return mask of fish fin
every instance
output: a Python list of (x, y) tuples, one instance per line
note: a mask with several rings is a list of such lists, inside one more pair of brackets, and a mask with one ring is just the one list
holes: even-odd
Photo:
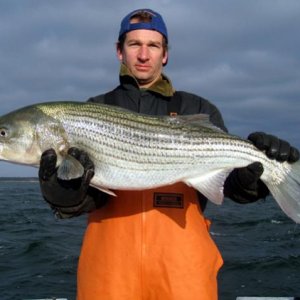
[(90, 187), (91, 186), (105, 193), (115, 197), (117, 196), (114, 192), (108, 189), (97, 185), (92, 183), (90, 183)]
[(184, 181), (187, 185), (191, 186), (197, 190), (214, 203), (219, 205), (222, 204), (224, 196), (223, 193), (223, 188), (225, 180), (229, 174), (232, 170), (233, 169), (223, 169), (221, 170), (216, 170), (209, 173), (204, 176), (190, 178)]
[(179, 124), (193, 126), (199, 128), (199, 127), (203, 127), (215, 130), (216, 131), (224, 132), (222, 129), (216, 126), (212, 123), (211, 124), (210, 118), (208, 114), (194, 114), (190, 115), (186, 115), (168, 116), (163, 116), (163, 118), (167, 119), (170, 124), (172, 124), (181, 125)]
[(277, 185), (266, 181), (264, 181), (271, 193), (274, 198), (284, 212), (293, 220), (297, 223), (300, 223), (300, 160), (290, 165), (291, 169), (284, 181)]
[(57, 177), (60, 179), (65, 180), (69, 180), (82, 177), (84, 173), (84, 168), (80, 162), (77, 159), (70, 155), (66, 155), (59, 166), (57, 172)]

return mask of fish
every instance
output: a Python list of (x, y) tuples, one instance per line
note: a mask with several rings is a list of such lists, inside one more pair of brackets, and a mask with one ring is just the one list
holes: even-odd
[(114, 190), (143, 190), (182, 182), (194, 188), (215, 204), (222, 204), (224, 197), (224, 182), (233, 169), (247, 166), (254, 162), (262, 163), (264, 170), (261, 178), (284, 213), (297, 223), (300, 223), (300, 161), (294, 163), (280, 162), (268, 158), (264, 152), (257, 149), (250, 141), (223, 131), (210, 123), (208, 115), (201, 114), (176, 116), (151, 116), (138, 113), (114, 106), (89, 102), (65, 101), (52, 101), (54, 102), (37, 103), (18, 109), (0, 117), (0, 160), (39, 167), (41, 155), (45, 150), (54, 149), (57, 155), (58, 177), (66, 181), (82, 176), (84, 171), (82, 165), (67, 152), (69, 148), (76, 147), (86, 152), (95, 165), (95, 174), (92, 179), (90, 185), (114, 196)]

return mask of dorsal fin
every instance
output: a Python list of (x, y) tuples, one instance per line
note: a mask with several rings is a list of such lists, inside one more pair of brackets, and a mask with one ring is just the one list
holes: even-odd
[(202, 127), (208, 128), (217, 131), (224, 132), (224, 131), (210, 122), (209, 115), (207, 114), (194, 114), (190, 115), (166, 116), (162, 117), (164, 118), (171, 124), (181, 125), (201, 128)]

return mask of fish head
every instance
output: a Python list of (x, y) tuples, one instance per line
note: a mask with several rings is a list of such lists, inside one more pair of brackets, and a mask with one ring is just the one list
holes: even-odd
[(12, 112), (0, 117), (0, 160), (3, 160), (20, 164), (32, 165), (36, 166), (39, 165), (40, 159), (42, 152), (50, 148), (54, 148), (55, 151), (62, 151), (63, 148), (66, 148), (64, 143), (65, 139), (60, 136), (59, 133), (61, 127), (54, 118), (50, 118), (33, 105), (33, 106), (26, 107)]

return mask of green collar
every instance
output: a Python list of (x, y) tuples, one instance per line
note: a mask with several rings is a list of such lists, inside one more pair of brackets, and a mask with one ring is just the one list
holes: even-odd
[[(140, 89), (142, 90), (146, 90), (157, 93), (163, 95), (161, 96), (169, 97), (173, 96), (173, 95), (175, 91), (169, 78), (163, 74), (161, 74), (160, 78), (149, 87), (150, 88), (144, 89)], [(130, 79), (130, 82), (135, 84), (134, 85), (138, 88), (138, 84), (135, 78), (125, 64), (122, 63), (120, 69), (120, 82), (123, 83), (128, 82), (128, 79)]]

